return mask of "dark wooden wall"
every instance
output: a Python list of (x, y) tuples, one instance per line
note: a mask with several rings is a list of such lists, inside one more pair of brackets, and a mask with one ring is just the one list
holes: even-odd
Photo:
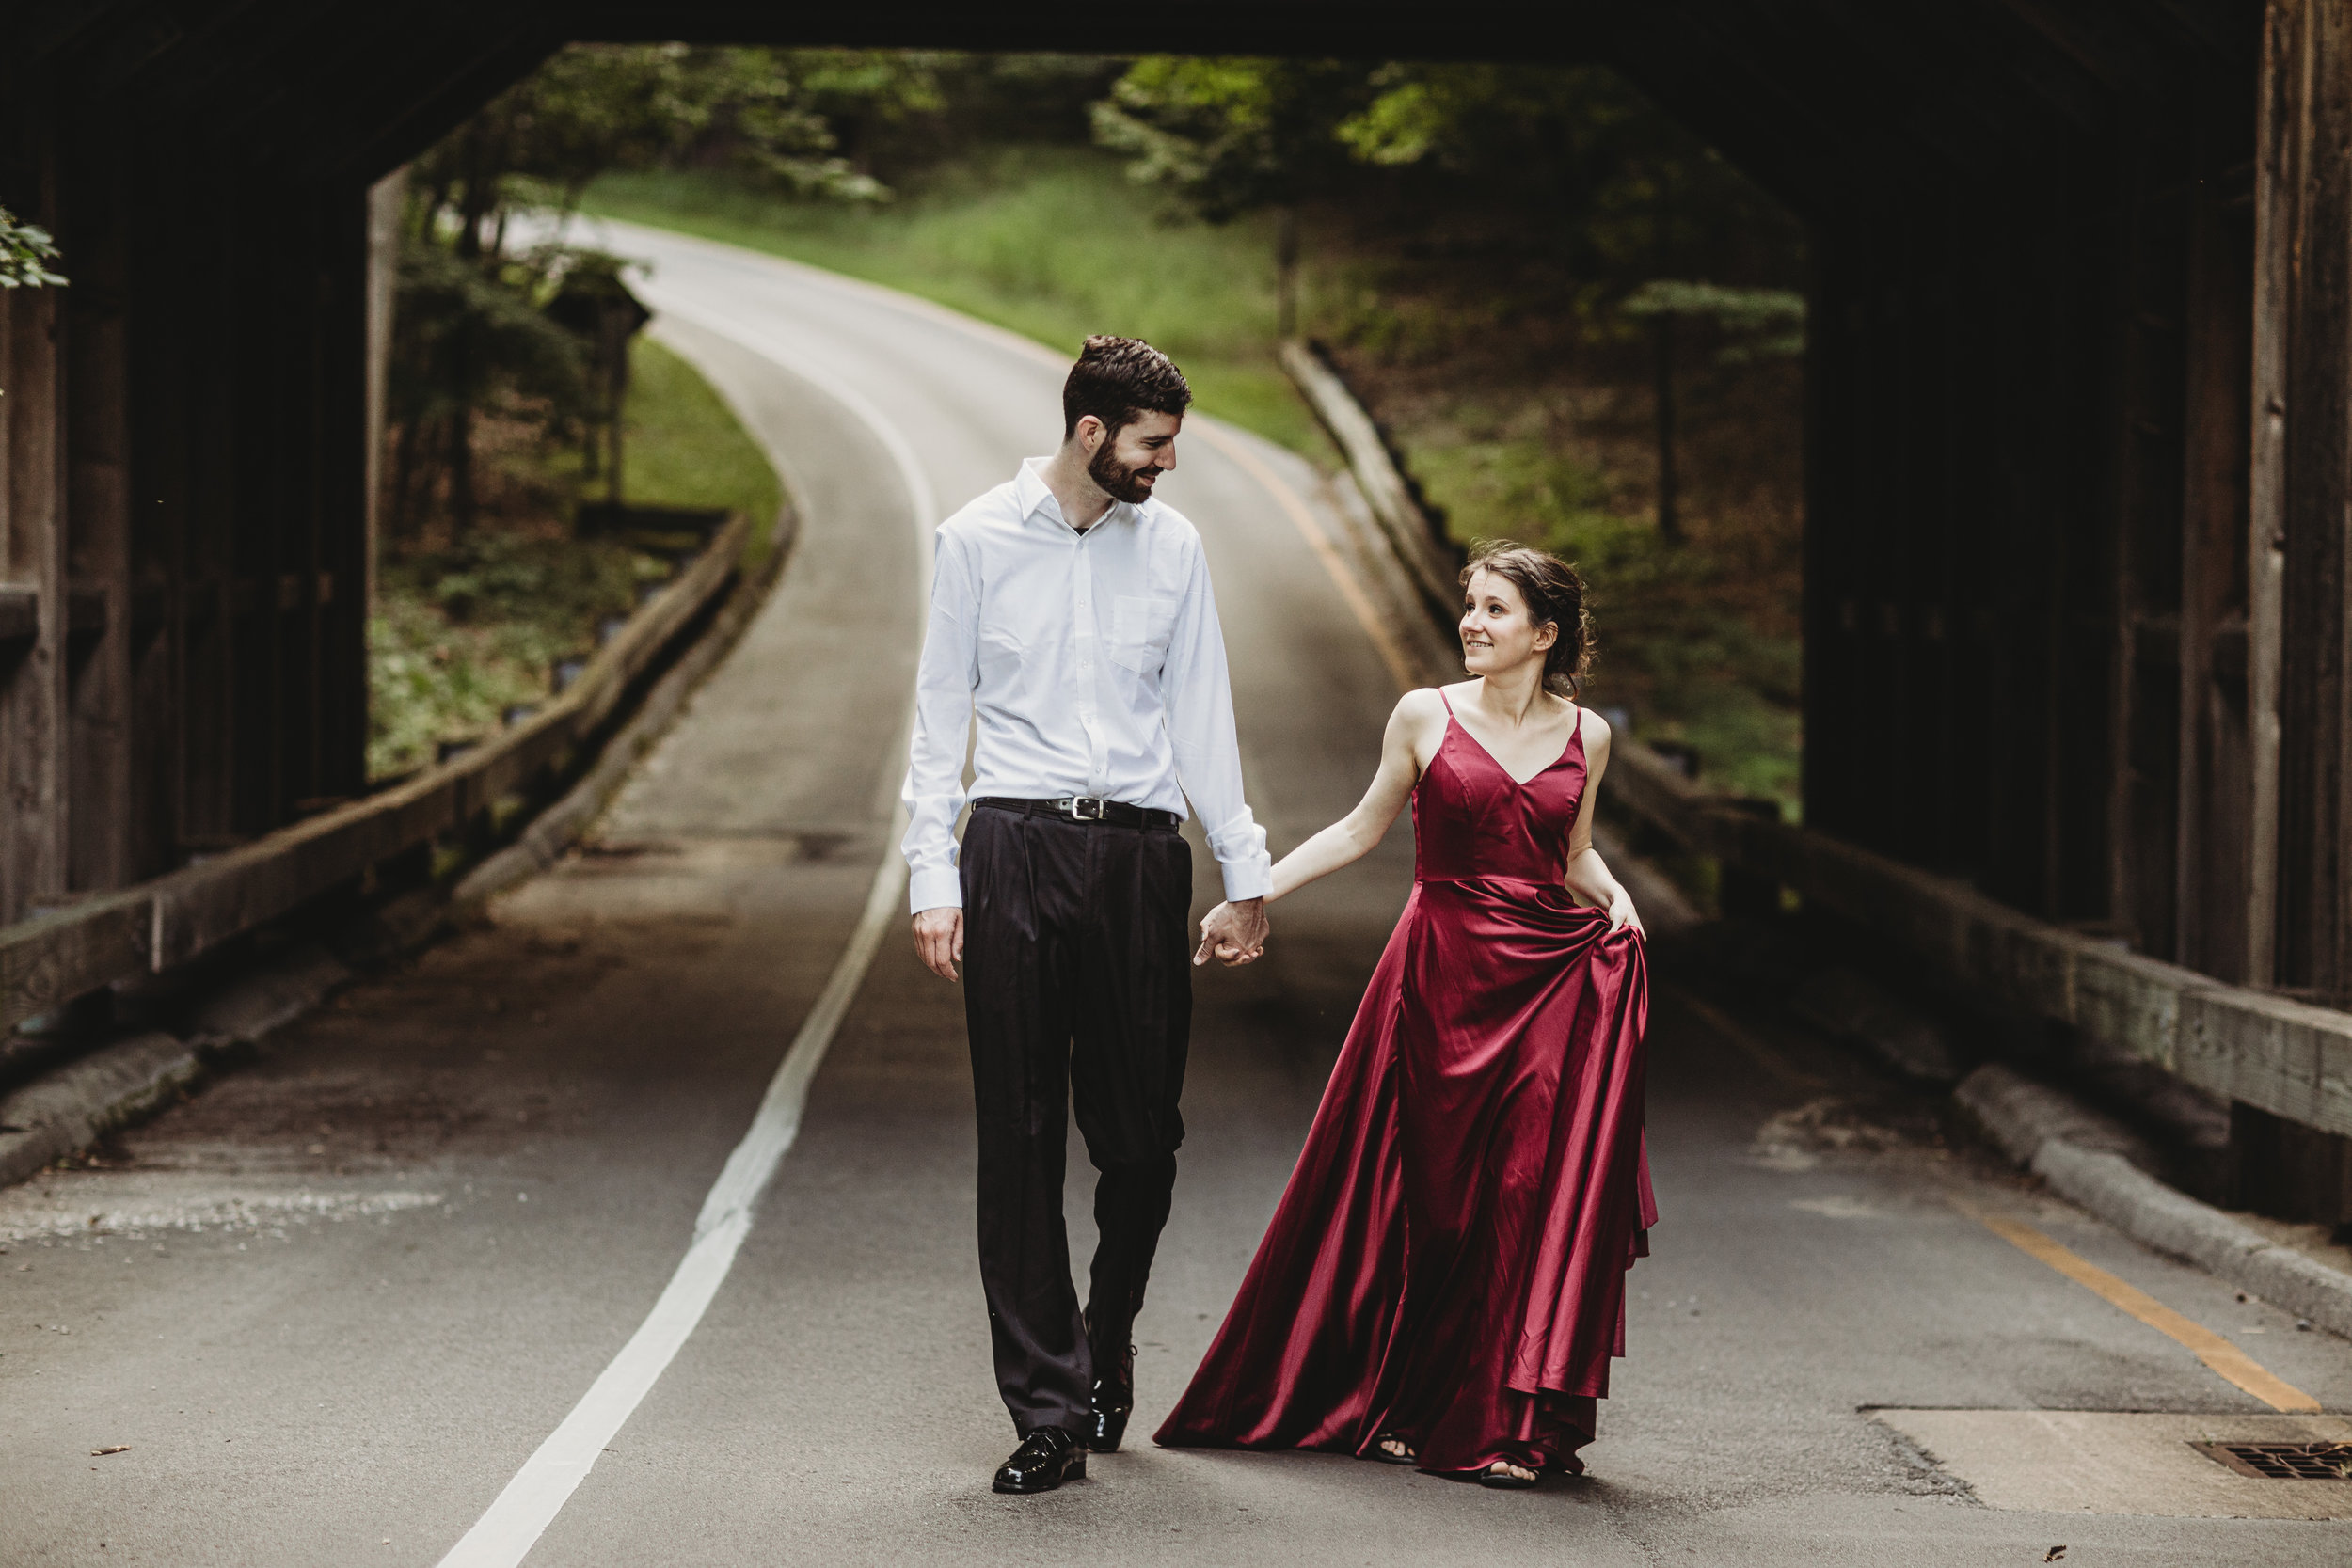
[(8, 296), (8, 574), (37, 602), (34, 633), (0, 643), (0, 716), (9, 740), (0, 916), (155, 875), (362, 788), (365, 694), (359, 420), (364, 193), (306, 185), (150, 141), (101, 111), (59, 105), (65, 134), (21, 141), (0, 173), (0, 201), (57, 235), (71, 284)]
[(1807, 816), (1814, 824), (1913, 862), (1969, 878), (2007, 902), (2236, 979), (2248, 976), (2245, 507), (2252, 319), (2254, 92), (2251, 60), (2185, 58), (2161, 91), (2117, 103), (2115, 135), (2059, 140), (2043, 166), (1999, 169), (1990, 178), (1923, 179), (1883, 206), (1857, 201), (1821, 225), (1813, 328), (1813, 436), (1807, 538)]
[(175, 8), (96, 7), (0, 22), (0, 203), (56, 234), (68, 287), (0, 293), (0, 436), (7, 472), (0, 519), (0, 922), (160, 874), (363, 792), (367, 725), (369, 184), (554, 46), (536, 16), (481, 19), (453, 5), (410, 8), (394, 17), (317, 6), (220, 4)]

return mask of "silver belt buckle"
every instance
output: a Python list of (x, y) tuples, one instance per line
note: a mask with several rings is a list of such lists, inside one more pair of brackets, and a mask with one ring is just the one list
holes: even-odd
[[(1104, 820), (1106, 801), (1103, 798), (1084, 797), (1072, 797), (1058, 803), (1063, 805), (1074, 820)], [(1086, 808), (1090, 805), (1094, 808), (1090, 813)]]

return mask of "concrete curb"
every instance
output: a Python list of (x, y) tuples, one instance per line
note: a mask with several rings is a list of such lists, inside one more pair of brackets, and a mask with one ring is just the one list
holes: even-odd
[(21, 1181), (55, 1160), (91, 1144), (111, 1130), (159, 1109), (203, 1074), (203, 1064), (197, 1048), (172, 1035), (155, 1032), (119, 1042), (73, 1061), (0, 1101), (0, 1185)]
[(2345, 1338), (2352, 1338), (2352, 1276), (2280, 1243), (2149, 1176), (2115, 1147), (2094, 1147), (2092, 1140), (2113, 1142), (2105, 1121), (2072, 1100), (1997, 1063), (1977, 1069), (1954, 1090), (1954, 1101), (2010, 1159), (2045, 1180), (2052, 1191), (2106, 1220), (2146, 1245), (2193, 1262), (2217, 1277)]
[(354, 975), (352, 970), (320, 944), (309, 943), (223, 988), (198, 1006), (186, 1038), (157, 1030), (109, 1044), (47, 1073), (0, 1101), (0, 1186), (24, 1180), (55, 1160), (85, 1148), (110, 1132), (151, 1116), (205, 1077), (210, 1060), (226, 1050), (254, 1043), (313, 1009)]

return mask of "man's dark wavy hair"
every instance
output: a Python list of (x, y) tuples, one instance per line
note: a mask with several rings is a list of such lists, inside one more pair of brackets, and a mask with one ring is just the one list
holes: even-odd
[(1112, 435), (1148, 411), (1181, 416), (1188, 409), (1192, 395), (1184, 374), (1168, 357), (1142, 340), (1105, 335), (1089, 336), (1065, 383), (1062, 395), (1066, 439), (1072, 436), (1081, 417), (1093, 414)]

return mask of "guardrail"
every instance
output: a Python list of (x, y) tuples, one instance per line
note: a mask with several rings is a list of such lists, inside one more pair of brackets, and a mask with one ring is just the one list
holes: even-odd
[(272, 832), (187, 868), (0, 929), (0, 1027), (10, 1026), (119, 979), (171, 968), (359, 876), (371, 866), (422, 844), (461, 832), (488, 808), (565, 764), (596, 736), (641, 675), (736, 577), (749, 521), (737, 515), (681, 573), (637, 610), (565, 690), (525, 722), (402, 784)]
[[(2167, 1069), (2200, 1088), (2318, 1131), (2352, 1137), (2352, 1014), (2226, 983), (2027, 916), (1969, 888), (1812, 830), (1757, 815), (1739, 801), (1700, 790), (1671, 762), (1627, 736), (1613, 743), (1613, 800), (1680, 846), (1748, 877), (1794, 889), (1809, 903), (1856, 922), (1925, 961), (1947, 979), (2015, 1010), (2071, 1025), (2091, 1038)], [(1419, 506), (1371, 420), (1327, 365), (1297, 344), (1285, 346), (1283, 362), (1345, 453), (1362, 492)], [(1403, 568), (1422, 578), (1408, 541), (1430, 536), (1424, 520), (1412, 527), (1382, 517)], [(1450, 627), (1454, 613), (1450, 592), (1438, 614)], [(1330, 409), (1343, 401), (1354, 417), (1335, 419)]]
[(1450, 631), (1460, 611), (1459, 556), (1432, 523), (1414, 488), (1397, 466), (1376, 424), (1313, 345), (1293, 340), (1282, 343), (1280, 360), (1322, 424), (1344, 454), (1370, 512), (1425, 608)]

